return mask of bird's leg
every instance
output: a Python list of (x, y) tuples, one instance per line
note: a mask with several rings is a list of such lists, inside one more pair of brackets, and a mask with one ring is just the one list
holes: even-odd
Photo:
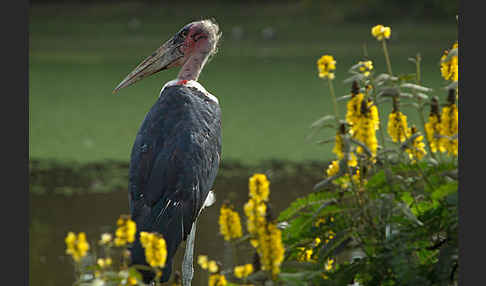
[(185, 286), (190, 286), (193, 276), (194, 272), (193, 263), (194, 245), (195, 235), (196, 230), (197, 218), (196, 218), (192, 225), (190, 233), (186, 243), (186, 245), (184, 257), (182, 265), (182, 285)]

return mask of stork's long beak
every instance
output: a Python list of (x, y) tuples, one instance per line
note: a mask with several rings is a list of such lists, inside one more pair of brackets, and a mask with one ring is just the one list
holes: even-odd
[(177, 41), (177, 36), (165, 43), (136, 67), (131, 73), (127, 75), (113, 91), (113, 95), (120, 89), (128, 86), (146, 77), (171, 67), (175, 65), (176, 61), (183, 57), (183, 53), (178, 48), (183, 44), (179, 41)]

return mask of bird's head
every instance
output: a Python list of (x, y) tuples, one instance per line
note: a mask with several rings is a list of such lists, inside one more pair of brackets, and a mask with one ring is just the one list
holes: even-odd
[(178, 32), (160, 47), (150, 56), (143, 61), (131, 72), (121, 82), (113, 91), (114, 94), (120, 89), (128, 86), (146, 77), (166, 69), (183, 66), (194, 54), (199, 54), (205, 58), (215, 53), (217, 49), (217, 45), (221, 35), (218, 25), (212, 20), (207, 19), (190, 23), (186, 25)]

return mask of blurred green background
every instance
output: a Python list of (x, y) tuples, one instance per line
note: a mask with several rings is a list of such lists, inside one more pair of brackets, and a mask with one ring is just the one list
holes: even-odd
[[(420, 52), (423, 58), (423, 76), (424, 84), (435, 89), (439, 97), (444, 93), (439, 89), (444, 83), (440, 75), (438, 63), (443, 50), (450, 47), (456, 39), (456, 1), (371, 1), (218, 1), (180, 4), (152, 1), (130, 2), (83, 1), (79, 2), (37, 4), (35, 0), (30, 10), (29, 119), (30, 158), (85, 162), (112, 160), (128, 161), (133, 140), (145, 114), (155, 101), (163, 84), (177, 76), (177, 70), (163, 71), (121, 91), (117, 97), (111, 94), (112, 89), (141, 61), (188, 22), (207, 17), (214, 17), (223, 31), (223, 37), (218, 54), (205, 67), (199, 80), (207, 89), (219, 98), (223, 114), (223, 160), (235, 160), (247, 164), (256, 164), (262, 160), (283, 159), (302, 162), (308, 160), (326, 160), (331, 158), (331, 145), (322, 146), (313, 143), (318, 139), (332, 136), (330, 130), (309, 141), (310, 124), (321, 116), (332, 111), (327, 84), (317, 77), (316, 61), (323, 53), (332, 54), (337, 61), (335, 87), (338, 96), (348, 93), (351, 85), (341, 83), (348, 76), (347, 69), (362, 59), (364, 45), (374, 63), (376, 73), (385, 72), (385, 63), (380, 44), (370, 35), (370, 28), (376, 24), (390, 25), (393, 31), (389, 46), (394, 73), (413, 73), (416, 67), (406, 59)], [(342, 103), (341, 114), (345, 113)]]

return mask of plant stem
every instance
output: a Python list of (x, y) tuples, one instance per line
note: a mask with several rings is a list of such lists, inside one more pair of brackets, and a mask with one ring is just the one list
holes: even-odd
[(387, 48), (386, 41), (384, 38), (382, 41), (382, 44), (385, 56), (387, 67), (388, 71), (391, 77), (393, 75), (392, 71), (391, 64), (388, 51)]
[(339, 113), (336, 96), (335, 95), (334, 89), (332, 81), (332, 79), (328, 77), (328, 79), (329, 87), (333, 103), (334, 109), (334, 113), (336, 121), (338, 124), (339, 126)]
[[(423, 104), (421, 98), (415, 96), (416, 99), (417, 97), (418, 105), (418, 110), (420, 122), (422, 126), (422, 129), (426, 134), (425, 129), (425, 120), (423, 112)], [(421, 78), (421, 57), (419, 52), (418, 54), (417, 52), (415, 64), (416, 62), (416, 84), (420, 86)], [(433, 159), (437, 159), (435, 155), (432, 151), (431, 145), (428, 136), (424, 136), (427, 145), (429, 150), (429, 153)], [(416, 95), (416, 91), (413, 91), (414, 95)]]

